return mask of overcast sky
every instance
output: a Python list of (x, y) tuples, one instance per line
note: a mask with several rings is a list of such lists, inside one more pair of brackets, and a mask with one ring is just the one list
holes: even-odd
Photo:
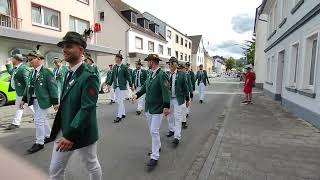
[(204, 37), (205, 48), (209, 51), (210, 55), (232, 56), (238, 58), (242, 56), (242, 48), (237, 44), (243, 44), (244, 40), (250, 40), (252, 36), (254, 25), (255, 10), (260, 5), (262, 0), (122, 0), (142, 12), (147, 11), (172, 26), (176, 28), (183, 33), (190, 35), (195, 35), (202, 34)]

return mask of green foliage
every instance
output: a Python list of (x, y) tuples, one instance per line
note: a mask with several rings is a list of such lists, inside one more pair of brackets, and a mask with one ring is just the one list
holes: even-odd
[(254, 66), (255, 50), (256, 41), (255, 37), (251, 37), (253, 38), (249, 41), (246, 41), (245, 47), (242, 49), (246, 50), (244, 52), (244, 54), (247, 60), (247, 64), (252, 64)]
[(224, 61), (224, 63), (226, 67), (226, 71), (231, 70), (236, 67), (236, 60), (233, 58), (231, 57), (227, 59)]

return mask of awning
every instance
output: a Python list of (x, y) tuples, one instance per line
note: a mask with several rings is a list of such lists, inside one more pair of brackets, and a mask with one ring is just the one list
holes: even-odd
[[(54, 37), (39, 34), (35, 34), (35, 33), (18, 30), (4, 27), (0, 27), (0, 37), (8, 38), (18, 40), (32, 42), (43, 44), (54, 45), (56, 45), (61, 39)], [(86, 50), (94, 52), (98, 54), (99, 55), (114, 54), (112, 55), (118, 54), (119, 50), (95, 44), (88, 44)]]

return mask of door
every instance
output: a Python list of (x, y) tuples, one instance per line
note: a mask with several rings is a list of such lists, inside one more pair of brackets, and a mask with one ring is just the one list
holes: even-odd
[(276, 100), (281, 101), (283, 86), (283, 81), (284, 65), (285, 56), (285, 52), (284, 50), (280, 52), (279, 51), (278, 58), (277, 71), (276, 88)]

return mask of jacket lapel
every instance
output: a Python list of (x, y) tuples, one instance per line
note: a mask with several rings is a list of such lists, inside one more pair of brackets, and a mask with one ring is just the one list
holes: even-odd
[(74, 73), (72, 77), (68, 83), (66, 84), (64, 90), (63, 88), (63, 93), (61, 98), (61, 102), (63, 100), (68, 93), (77, 82), (83, 70), (84, 66), (83, 63)]
[(156, 73), (154, 77), (152, 77), (153, 73), (154, 72), (151, 72), (148, 86), (148, 89), (156, 78), (157, 78), (160, 71), (160, 68), (159, 68)]

